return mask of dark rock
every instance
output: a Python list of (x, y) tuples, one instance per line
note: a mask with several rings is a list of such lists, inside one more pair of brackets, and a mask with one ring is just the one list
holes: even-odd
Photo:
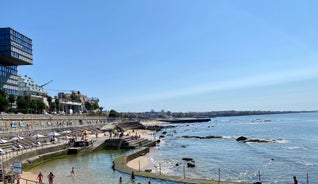
[(224, 138), (221, 136), (216, 136), (210, 135), (212, 136), (202, 136), (204, 137), (198, 136), (181, 136), (184, 138), (190, 138), (205, 139), (211, 139), (220, 138)]
[(224, 138), (221, 136), (206, 136), (206, 139), (210, 139), (219, 138)]
[(146, 126), (145, 129), (155, 131), (157, 132), (162, 130), (163, 129), (171, 128), (175, 128), (175, 126), (170, 126), (172, 125), (166, 126), (161, 126), (156, 125), (152, 126)]
[(191, 162), (188, 162), (187, 165), (188, 168), (192, 168), (195, 167), (195, 164)]
[(153, 170), (151, 169), (145, 169), (145, 172), (151, 172)]
[(192, 161), (193, 159), (194, 158), (184, 157), (181, 159), (187, 161)]
[(246, 137), (242, 136), (239, 137), (235, 140), (238, 141), (246, 141), (248, 139)]
[(257, 139), (248, 139), (244, 141), (244, 143), (248, 142), (252, 142), (263, 143), (274, 142), (271, 140)]
[(265, 143), (274, 142), (273, 140), (259, 139), (249, 139), (243, 136), (241, 136), (239, 137), (235, 140), (240, 141), (245, 143), (250, 142)]

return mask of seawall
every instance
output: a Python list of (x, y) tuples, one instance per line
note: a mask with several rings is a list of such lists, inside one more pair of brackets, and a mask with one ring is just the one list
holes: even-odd
[(206, 179), (185, 178), (177, 176), (166, 175), (157, 173), (141, 171), (133, 169), (127, 166), (127, 163), (130, 161), (148, 153), (149, 153), (149, 149), (148, 147), (146, 148), (141, 148), (131, 153), (124, 155), (118, 156), (114, 161), (114, 169), (125, 173), (130, 174), (133, 170), (135, 175), (144, 177), (157, 179), (162, 180), (184, 183), (197, 184), (195, 183), (204, 184), (247, 184), (246, 182), (226, 181), (222, 181)]
[(24, 151), (24, 153), (21, 153), (11, 158), (3, 160), (3, 165), (5, 166), (14, 162), (22, 162), (23, 166), (24, 169), (32, 166), (39, 162), (43, 162), (44, 161), (52, 158), (53, 157), (62, 155), (66, 155), (67, 151), (67, 146), (63, 145), (58, 145), (54, 146), (42, 148), (41, 148)]

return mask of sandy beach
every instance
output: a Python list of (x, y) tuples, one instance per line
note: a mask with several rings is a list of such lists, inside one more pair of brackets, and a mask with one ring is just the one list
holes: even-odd
[[(25, 171), (24, 170), (21, 176), (21, 178), (28, 179), (28, 180), (37, 181), (37, 175), (31, 172)], [(23, 181), (19, 182), (22, 183), (22, 182)], [(45, 177), (44, 178), (45, 180)]]
[(141, 120), (140, 123), (145, 126), (151, 126), (156, 125), (167, 124), (168, 122), (161, 121), (157, 120)]
[[(154, 172), (153, 167), (154, 169), (154, 165), (150, 159), (146, 156), (141, 156), (128, 162), (127, 165), (129, 167), (136, 170), (139, 170), (143, 171), (147, 169), (152, 169), (151, 173), (152, 172)], [(152, 140), (157, 138), (156, 135), (153, 131), (147, 130), (143, 130), (137, 129), (139, 130), (134, 130), (134, 133), (138, 132), (136, 133), (142, 138)], [(151, 126), (158, 125), (167, 124), (167, 122), (155, 120), (142, 120), (140, 123), (145, 126)], [(125, 136), (128, 133), (132, 133), (132, 130), (129, 130), (125, 132)]]
[[(127, 166), (133, 169), (143, 171), (147, 169), (151, 169), (154, 168), (154, 165), (150, 159), (146, 156), (142, 156), (138, 157), (137, 158), (132, 160), (127, 163)], [(152, 131), (148, 130), (143, 130), (137, 129), (139, 130), (134, 130), (134, 133), (137, 133), (142, 138), (148, 139), (149, 140), (156, 139), (155, 136), (155, 135)], [(126, 131), (125, 134), (127, 133), (131, 133), (132, 131), (130, 130), (128, 131)]]
[(148, 158), (147, 156), (141, 156), (127, 163), (127, 166), (133, 169), (143, 171), (147, 169), (151, 169), (153, 168), (153, 164), (151, 162)]

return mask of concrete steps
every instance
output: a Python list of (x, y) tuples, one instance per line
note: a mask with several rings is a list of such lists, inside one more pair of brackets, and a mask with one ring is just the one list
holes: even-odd
[(156, 145), (155, 141), (153, 141), (146, 139), (143, 138), (133, 139), (129, 137), (124, 137), (126, 138), (112, 139), (107, 139), (105, 142), (105, 146), (109, 148), (126, 149), (133, 149), (143, 147), (147, 147), (154, 146)]

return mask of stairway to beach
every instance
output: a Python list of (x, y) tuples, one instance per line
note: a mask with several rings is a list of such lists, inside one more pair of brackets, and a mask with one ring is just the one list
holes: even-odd
[(108, 148), (126, 149), (133, 149), (141, 147), (146, 147), (155, 146), (157, 142), (142, 138), (134, 139), (130, 137), (123, 137), (125, 138), (111, 139), (107, 139), (105, 142), (105, 146)]

